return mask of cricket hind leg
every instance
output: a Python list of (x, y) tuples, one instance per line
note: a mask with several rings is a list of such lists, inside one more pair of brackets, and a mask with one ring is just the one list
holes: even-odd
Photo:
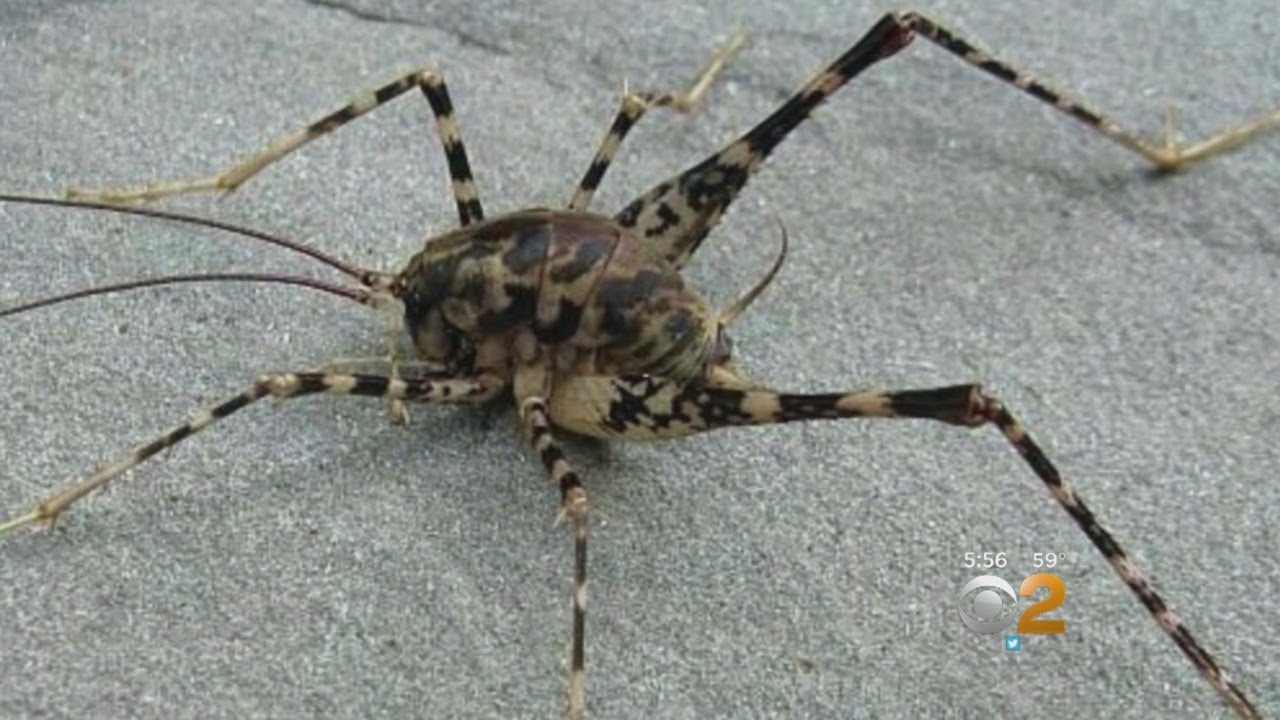
[(614, 216), (619, 223), (636, 231), (656, 253), (679, 267), (683, 266), (762, 162), (784, 138), (830, 95), (873, 64), (894, 54), (910, 42), (913, 34), (892, 15), (886, 15), (863, 38), (793, 95), (763, 121), (713, 155), (654, 187), (631, 202)]
[(684, 384), (649, 376), (623, 377), (594, 376), (567, 379), (560, 384), (550, 406), (552, 420), (559, 426), (590, 436), (636, 440), (663, 440), (724, 427), (842, 418), (909, 418), (928, 419), (965, 427), (993, 425), (1009, 442), (1164, 631), (1239, 718), (1258, 718), (1258, 711), (1208, 651), (1198, 642), (1108, 529), (1104, 527), (1077, 492), (1000, 400), (973, 384), (937, 388), (816, 394), (792, 394), (747, 387), (724, 387), (702, 382)]
[(213, 175), (155, 183), (133, 188), (97, 190), (69, 189), (67, 195), (72, 198), (114, 203), (147, 202), (174, 195), (207, 192), (231, 192), (249, 179), (300, 147), (383, 105), (415, 87), (421, 90), (432, 109), (440, 142), (443, 147), (461, 225), (465, 226), (483, 219), (483, 212), (460, 130), (443, 77), (435, 72), (419, 69), (406, 74), (387, 84), (357, 97), (347, 104), (302, 128), (276, 140), (260, 151)]
[(586, 211), (621, 144), (634, 125), (650, 108), (667, 108), (683, 113), (690, 112), (702, 98), (723, 70), (747, 44), (746, 34), (738, 33), (723, 47), (716, 51), (692, 83), (682, 91), (658, 93), (654, 92), (624, 93), (621, 104), (588, 169), (580, 181), (567, 207), (574, 211)]
[(914, 12), (888, 14), (842, 56), (810, 80), (762, 122), (713, 155), (662, 182), (628, 204), (614, 217), (620, 224), (634, 229), (661, 255), (678, 266), (684, 265), (763, 161), (821, 103), (871, 65), (900, 51), (918, 34), (979, 69), (1045, 103), (1148, 160), (1161, 170), (1172, 171), (1241, 145), (1262, 132), (1280, 126), (1280, 109), (1180, 149), (1173, 142), (1170, 130), (1163, 145), (1151, 144), (1093, 109), (985, 52), (933, 21)]
[(0, 533), (41, 522), (52, 523), (73, 504), (93, 491), (106, 487), (112, 480), (168, 448), (266, 397), (282, 400), (320, 393), (382, 397), (417, 402), (483, 402), (495, 396), (503, 387), (502, 381), (494, 377), (398, 379), (389, 376), (316, 372), (299, 372), (263, 375), (241, 393), (213, 407), (195, 414), (190, 419), (151, 441), (113, 460), (82, 481), (50, 496), (23, 515), (0, 523)]

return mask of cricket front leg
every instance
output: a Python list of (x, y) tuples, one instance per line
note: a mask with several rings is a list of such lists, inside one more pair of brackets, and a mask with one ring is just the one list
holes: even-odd
[(922, 389), (857, 391), (844, 393), (799, 394), (698, 382), (684, 383), (648, 376), (617, 377), (597, 376), (569, 378), (559, 385), (548, 409), (554, 424), (588, 436), (637, 440), (657, 440), (679, 437), (723, 427), (848, 418), (923, 418), (969, 428), (990, 424), (996, 427), (1100, 552), (1157, 623), (1240, 718), (1259, 718), (1258, 712), (1210, 653), (1199, 643), (1118, 542), (1083, 501), (1073, 484), (1060, 473), (1029, 434), (998, 398), (974, 384)]
[(50, 496), (22, 515), (0, 522), (0, 534), (28, 525), (44, 522), (52, 524), (73, 504), (94, 491), (105, 487), (113, 480), (152, 457), (233, 414), (267, 397), (284, 400), (320, 393), (367, 396), (415, 402), (464, 402), (481, 403), (495, 396), (504, 386), (496, 377), (399, 379), (390, 376), (317, 372), (297, 372), (263, 375), (242, 392), (215, 406), (199, 412), (164, 434), (111, 461), (85, 479)]

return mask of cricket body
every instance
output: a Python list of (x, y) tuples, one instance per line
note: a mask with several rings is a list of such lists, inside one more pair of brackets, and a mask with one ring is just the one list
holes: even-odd
[(687, 286), (678, 271), (662, 258), (650, 255), (633, 232), (607, 217), (553, 210), (531, 210), (512, 214), (431, 240), (396, 279), (393, 292), (404, 304), (406, 327), (422, 357), (469, 376), (491, 375), (503, 385), (513, 382), (518, 362), (531, 363), (540, 351), (548, 354), (553, 372), (560, 376), (650, 374), (686, 381), (705, 377), (718, 334), (713, 311), (702, 297)]
[[(584, 488), (556, 440), (554, 427), (605, 439), (665, 440), (724, 427), (842, 418), (921, 418), (964, 427), (991, 425), (1002, 434), (1162, 629), (1239, 718), (1257, 718), (1260, 713), (1196, 638), (1005, 405), (978, 385), (805, 394), (781, 392), (743, 376), (733, 368), (726, 329), (766, 287), (781, 265), (787, 246), (760, 281), (724, 310), (717, 311), (681, 277), (681, 270), (763, 160), (824, 101), (866, 69), (922, 38), (1169, 171), (1239, 145), (1280, 122), (1277, 111), (1185, 148), (1148, 143), (1090, 108), (915, 13), (891, 13), (754, 128), (703, 160), (643, 193), (611, 217), (588, 211), (594, 193), (628, 131), (649, 108), (691, 109), (744, 42), (739, 36), (715, 56), (688, 89), (679, 93), (628, 93), (566, 208), (525, 210), (486, 220), (443, 77), (429, 70), (414, 71), (351, 102), (218, 174), (122, 190), (74, 191), (69, 201), (3, 193), (0, 201), (99, 209), (220, 228), (303, 253), (345, 274), (360, 285), (356, 288), (283, 275), (228, 273), (162, 277), (81, 291), (0, 310), (1, 318), (79, 297), (152, 285), (227, 280), (285, 283), (316, 289), (370, 306), (398, 308), (426, 370), (402, 377), (393, 352), (385, 374), (300, 371), (265, 374), (243, 391), (118, 458), (0, 526), (0, 532), (43, 521), (51, 523), (76, 502), (149, 458), (266, 397), (282, 400), (322, 393), (386, 398), (399, 417), (404, 402), (477, 403), (510, 396), (520, 424), (561, 498), (560, 512), (573, 530), (572, 632), (567, 675), (566, 717), (582, 718), (587, 710), (585, 683), (588, 501)], [(446, 159), (461, 228), (429, 240), (397, 273), (358, 268), (293, 241), (207, 219), (126, 205), (187, 192), (230, 191), (285, 155), (416, 87), (431, 105)]]

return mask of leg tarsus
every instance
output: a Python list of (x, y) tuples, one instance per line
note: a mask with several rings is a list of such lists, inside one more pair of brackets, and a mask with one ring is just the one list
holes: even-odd
[(701, 99), (727, 65), (733, 61), (749, 43), (749, 39), (745, 32), (740, 31), (735, 33), (723, 47), (716, 50), (695, 79), (685, 90), (677, 93), (670, 92), (650, 98), (649, 103), (650, 107), (669, 107), (684, 114), (691, 111)]
[(25, 514), (0, 523), (0, 534), (22, 527), (44, 521), (48, 521), (50, 529), (52, 530), (56, 519), (56, 514), (49, 512), (45, 503), (42, 503), (34, 509)]
[(1203, 140), (1180, 148), (1171, 138), (1166, 140), (1166, 148), (1153, 156), (1142, 153), (1161, 170), (1169, 172), (1176, 171), (1209, 157), (1237, 149), (1258, 135), (1280, 126), (1280, 109), (1265, 114), (1240, 125), (1225, 129)]
[(415, 70), (375, 90), (361, 95), (340, 108), (310, 123), (305, 127), (273, 141), (261, 150), (210, 176), (158, 182), (131, 188), (95, 190), (69, 189), (67, 195), (72, 198), (119, 204), (152, 201), (172, 195), (217, 191), (230, 192), (264, 169), (305, 144), (326, 134), (396, 97), (420, 83), (425, 71)]
[(67, 188), (64, 194), (65, 199), (114, 204), (144, 203), (175, 195), (205, 192), (221, 192), (225, 194), (232, 192), (247, 178), (242, 178), (234, 182), (223, 174), (199, 178), (151, 183), (139, 186), (96, 190), (72, 187)]

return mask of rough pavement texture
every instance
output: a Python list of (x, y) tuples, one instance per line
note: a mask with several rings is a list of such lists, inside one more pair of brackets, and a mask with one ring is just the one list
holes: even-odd
[[(1280, 713), (1280, 588), (1275, 511), (1280, 504), (1280, 230), (1280, 134), (1174, 177), (1152, 178), (1141, 161), (921, 42), (843, 91), (784, 145), (702, 250), (689, 274), (722, 304), (768, 267), (782, 219), (794, 242), (788, 266), (734, 334), (739, 355), (752, 374), (791, 389), (922, 386), (981, 380), (1000, 392), (1261, 708)], [(556, 717), (569, 623), (570, 537), (552, 525), (557, 497), (513, 430), (512, 415), (418, 408), (408, 430), (387, 425), (379, 402), (317, 399), (247, 412), (78, 506), (53, 535), (25, 532), (0, 539), (0, 717)], [(851, 422), (732, 431), (661, 446), (571, 446), (594, 501), (588, 657), (593, 718), (983, 717), (1040, 713), (1072, 717), (1223, 717), (1227, 712), (997, 434), (915, 422)], [(744, 130), (866, 30), (888, 6), (877, 2), (752, 3), (720, 14), (674, 3), (502, 3), (182, 2), (9, 2), (0, 6), (0, 188), (56, 193), (69, 184), (116, 184), (208, 172), (405, 68), (429, 62), (446, 71), (489, 213), (564, 202), (613, 114), (619, 90), (685, 82), (714, 43), (741, 24), (755, 41), (693, 117), (652, 114), (635, 130), (596, 205), (610, 210)], [(77, 303), (0, 322), (0, 514), (9, 515), (197, 409), (239, 390), (255, 373), (383, 352), (379, 319), (324, 294), (231, 285), (138, 293)], [(1268, 3), (1087, 2), (999, 10), (941, 1), (920, 8), (1154, 136), (1167, 100), (1178, 100), (1191, 139), (1280, 103), (1280, 54)], [(171, 203), (307, 239), (353, 261), (391, 269), (455, 219), (426, 104), (415, 94), (310, 147), (229, 196)], [(227, 236), (89, 213), (0, 206), (0, 303), (142, 274), (235, 268), (318, 272), (309, 262)], [(1017, 654), (962, 627), (955, 608), (965, 552), (1009, 552), (1002, 576), (1017, 584), (1038, 552), (1066, 552), (1065, 637), (1028, 637)]]

